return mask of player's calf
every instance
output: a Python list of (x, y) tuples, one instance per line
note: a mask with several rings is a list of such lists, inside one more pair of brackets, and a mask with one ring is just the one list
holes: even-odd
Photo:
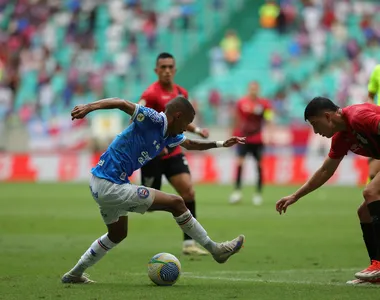
[(99, 239), (95, 240), (85, 253), (81, 257), (75, 266), (67, 273), (62, 277), (62, 283), (88, 283), (93, 281), (88, 279), (88, 276), (83, 275), (84, 271), (95, 264), (99, 261), (113, 248), (127, 236), (128, 228), (128, 216), (121, 216), (118, 221), (107, 225), (108, 233), (103, 235)]

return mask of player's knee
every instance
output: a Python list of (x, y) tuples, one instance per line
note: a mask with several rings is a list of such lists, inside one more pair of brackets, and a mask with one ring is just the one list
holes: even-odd
[(358, 216), (361, 223), (370, 223), (371, 221), (371, 217), (368, 210), (367, 205), (364, 203), (360, 205), (357, 211)]
[(367, 203), (375, 201), (380, 199), (380, 191), (372, 186), (370, 183), (363, 191), (363, 196), (365, 200)]
[(377, 173), (378, 172), (370, 172), (369, 175), (370, 180), (373, 180)]
[(191, 186), (187, 188), (181, 193), (181, 196), (186, 203), (193, 202), (194, 202), (195, 196), (195, 192), (194, 190)]
[(236, 162), (238, 167), (242, 167), (242, 166), (244, 162), (244, 157), (239, 157), (237, 158), (237, 162)]
[(172, 195), (171, 208), (173, 214), (177, 214), (178, 215), (183, 213), (187, 211), (187, 208), (184, 201), (182, 197), (176, 195)]
[(127, 237), (128, 233), (128, 232), (127, 228), (118, 228), (120, 229), (109, 230), (108, 236), (111, 241), (115, 243), (119, 243)]

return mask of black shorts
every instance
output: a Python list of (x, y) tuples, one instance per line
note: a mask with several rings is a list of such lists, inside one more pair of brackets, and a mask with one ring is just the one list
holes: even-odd
[(162, 179), (162, 175), (165, 175), (167, 179), (171, 178), (173, 176), (184, 173), (190, 174), (188, 163), (184, 154), (182, 153), (179, 154), (166, 159), (161, 159), (159, 156), (153, 159), (141, 168), (141, 181), (143, 186), (150, 187), (159, 190), (161, 189)]
[(237, 147), (237, 153), (239, 157), (244, 157), (248, 154), (251, 154), (257, 161), (261, 161), (263, 153), (264, 147), (264, 145), (262, 144), (239, 144)]

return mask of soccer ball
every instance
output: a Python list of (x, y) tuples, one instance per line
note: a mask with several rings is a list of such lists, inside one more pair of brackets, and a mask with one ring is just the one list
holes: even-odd
[(170, 286), (174, 284), (178, 279), (180, 275), (181, 271), (181, 265), (178, 259), (174, 255), (167, 253), (160, 253), (153, 256), (150, 260), (148, 264), (148, 275), (151, 280), (157, 285), (162, 286)]

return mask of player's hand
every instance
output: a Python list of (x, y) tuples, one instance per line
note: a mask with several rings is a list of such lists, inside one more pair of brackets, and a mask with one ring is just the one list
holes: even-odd
[(168, 154), (169, 152), (167, 148), (165, 147), (160, 153), (158, 156), (164, 156)]
[(276, 209), (279, 213), (281, 215), (282, 213), (286, 213), (287, 207), (293, 204), (298, 200), (294, 195), (290, 195), (283, 198), (278, 201), (277, 201), (276, 205)]
[(77, 119), (81, 119), (85, 117), (91, 110), (89, 106), (87, 105), (78, 105), (74, 107), (74, 108), (71, 112), (71, 114), (72, 120)]
[(198, 134), (203, 138), (205, 138), (205, 139), (209, 137), (209, 130), (205, 128), (202, 128)]
[(230, 147), (236, 144), (245, 144), (246, 142), (246, 137), (232, 137), (230, 138), (223, 143), (223, 147)]

